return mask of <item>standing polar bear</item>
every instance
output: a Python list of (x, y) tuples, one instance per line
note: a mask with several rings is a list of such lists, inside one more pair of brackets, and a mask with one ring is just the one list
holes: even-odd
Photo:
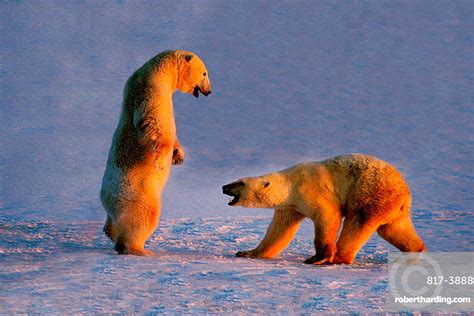
[[(244, 178), (223, 186), (223, 193), (232, 196), (229, 205), (253, 208), (275, 208), (274, 216), (263, 240), (255, 249), (236, 253), (238, 257), (272, 258), (278, 255), (292, 240), (302, 220), (307, 217), (314, 221), (316, 255), (304, 261), (312, 264), (335, 263), (352, 263), (360, 249), (375, 231), (383, 238), (403, 252), (420, 252), (425, 250), (424, 243), (417, 234), (410, 218), (411, 195), (408, 187), (401, 175), (394, 167), (383, 161), (370, 156), (359, 154), (337, 156), (320, 162), (302, 163), (287, 169), (257, 177)], [(343, 217), (345, 217), (339, 239), (338, 234)]]
[(177, 90), (199, 97), (199, 92), (206, 96), (211, 93), (211, 86), (206, 66), (197, 55), (191, 52), (179, 51), (167, 51), (159, 54), (148, 61), (129, 78), (124, 89), (122, 111), (117, 129), (114, 134), (101, 189), (101, 201), (107, 213), (107, 219), (103, 230), (115, 243), (115, 249), (119, 254), (152, 255), (152, 252), (144, 249), (145, 242), (152, 234), (158, 225), (161, 202), (161, 194), (169, 176), (171, 164), (180, 164), (184, 158), (184, 152), (177, 137), (173, 108), (172, 95)]

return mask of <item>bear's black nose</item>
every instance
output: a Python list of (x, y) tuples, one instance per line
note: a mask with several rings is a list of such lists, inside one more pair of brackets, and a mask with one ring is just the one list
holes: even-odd
[(234, 195), (236, 194), (235, 190), (241, 188), (245, 185), (243, 181), (237, 181), (239, 182), (234, 182), (223, 186), (222, 189), (224, 194), (229, 195)]

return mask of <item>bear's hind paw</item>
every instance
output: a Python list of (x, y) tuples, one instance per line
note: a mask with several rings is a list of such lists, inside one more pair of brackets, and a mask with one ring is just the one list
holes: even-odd
[(322, 258), (317, 256), (313, 256), (309, 258), (308, 258), (303, 262), (306, 264), (311, 264), (318, 265), (327, 264), (331, 262), (331, 258), (327, 257)]
[(257, 256), (252, 252), (254, 251), (240, 251), (235, 254), (238, 257), (252, 258), (256, 258), (259, 256)]

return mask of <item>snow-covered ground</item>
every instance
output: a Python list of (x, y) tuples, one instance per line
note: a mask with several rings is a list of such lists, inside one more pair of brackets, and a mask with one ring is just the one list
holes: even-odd
[[(262, 215), (233, 218), (185, 218), (164, 220), (149, 243), (149, 247), (157, 251), (158, 258), (149, 258), (115, 255), (111, 243), (102, 235), (100, 222), (62, 223), (0, 222), (0, 280), (2, 287), (0, 294), (3, 311), (19, 313), (48, 313), (66, 314), (70, 313), (177, 312), (209, 313), (240, 312), (251, 313), (255, 312), (300, 313), (349, 311), (366, 312), (385, 311), (387, 289), (387, 252), (394, 249), (378, 237), (372, 238), (359, 254), (356, 264), (340, 266), (315, 266), (303, 264), (304, 259), (313, 254), (311, 237), (312, 227), (307, 221), (288, 249), (276, 260), (255, 260), (233, 257), (235, 251), (252, 249), (261, 239), (270, 219)], [(472, 251), (472, 242), (469, 237), (474, 219), (473, 214), (462, 213), (450, 219), (438, 212), (427, 218), (415, 216), (416, 223), (433, 251)]]
[[(413, 194), (414, 223), (431, 251), (473, 251), (474, 158), (473, 27), (474, 6), (471, 1), (356, 2), (338, 1), (266, 2), (192, 1), (127, 2), (77, 2), (29, 1), (28, 3), (0, 2), (0, 313), (118, 313), (175, 312), (192, 313), (255, 312), (300, 313), (350, 311), (361, 312), (386, 311), (387, 253), (394, 249), (375, 235), (361, 251), (355, 265), (318, 267), (301, 264), (312, 253), (312, 224), (305, 222), (292, 245), (276, 260), (252, 260), (232, 257), (236, 251), (253, 248), (263, 236), (273, 211), (229, 208), (220, 186), (239, 177), (275, 171), (304, 160), (318, 160), (341, 153), (360, 152), (375, 155), (396, 165), (406, 177)], [(166, 49), (193, 49), (207, 63), (214, 94), (198, 99), (177, 93), (174, 98), (179, 137), (188, 154), (184, 165), (174, 168), (163, 196), (162, 222), (147, 246), (159, 254), (155, 259), (116, 255), (101, 229), (105, 216), (97, 196), (110, 141), (118, 119), (123, 85), (130, 74), (152, 56)]]

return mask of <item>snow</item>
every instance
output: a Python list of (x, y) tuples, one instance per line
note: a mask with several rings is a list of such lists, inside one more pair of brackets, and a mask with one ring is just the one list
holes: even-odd
[[(235, 251), (250, 249), (258, 243), (270, 221), (269, 216), (248, 216), (236, 218), (184, 218), (163, 220), (157, 232), (148, 243), (149, 248), (156, 250), (157, 257), (118, 256), (113, 252), (111, 242), (104, 238), (99, 222), (52, 223), (0, 222), (0, 280), (2, 287), (0, 294), (3, 310), (10, 313), (48, 313), (59, 314), (82, 313), (148, 313), (158, 312), (181, 313), (253, 313), (257, 312), (298, 313), (349, 311), (366, 312), (384, 311), (387, 282), (387, 259), (390, 246), (378, 237), (373, 237), (359, 254), (356, 264), (340, 266), (315, 266), (303, 264), (303, 260), (312, 255), (311, 225), (306, 221), (290, 247), (276, 260), (256, 260), (233, 257)], [(470, 223), (456, 225), (461, 230), (453, 237), (459, 242), (450, 245), (449, 238), (453, 236), (453, 223), (442, 216), (435, 216), (429, 220), (414, 217), (421, 231), (435, 230), (436, 236), (424, 236), (429, 240), (447, 240), (439, 245), (432, 244), (432, 250), (464, 251), (473, 247), (468, 239)], [(474, 219), (473, 213), (460, 216), (471, 223)]]
[(237, 259), (232, 255), (236, 250), (250, 248), (259, 240), (269, 221), (266, 217), (244, 217), (234, 221), (234, 229), (221, 232), (230, 219), (193, 219), (165, 220), (148, 245), (157, 250), (158, 258), (143, 258), (115, 255), (109, 242), (102, 236), (98, 222), (63, 225), (47, 223), (37, 224), (19, 223), (2, 225), (2, 257), (4, 263), (1, 268), (2, 291), (0, 296), (6, 311), (17, 313), (34, 312), (62, 314), (88, 312), (101, 313), (142, 312), (180, 312), (213, 313), (232, 312), (293, 311), (310, 312), (314, 310), (329, 311), (350, 307), (361, 311), (380, 308), (383, 303), (387, 280), (385, 276), (387, 254), (382, 243), (370, 247), (372, 252), (365, 255), (363, 264), (343, 267), (315, 267), (303, 264), (302, 260), (312, 252), (310, 240), (297, 239), (287, 253), (277, 260), (264, 260)]
[[(277, 2), (180, 1), (142, 2), (73, 2), (33, 1), (0, 3), (0, 206), (0, 313), (64, 314), (69, 313), (250, 313), (377, 312), (386, 311), (387, 275), (387, 252), (395, 250), (376, 235), (364, 246), (353, 266), (307, 266), (301, 262), (313, 254), (311, 223), (305, 222), (291, 246), (275, 260), (253, 260), (233, 257), (234, 252), (251, 249), (262, 239), (273, 211), (228, 207), (220, 186), (241, 177), (275, 171), (305, 160), (318, 160), (342, 153), (359, 152), (374, 155), (393, 163), (404, 175), (412, 190), (414, 222), (430, 251), (473, 251), (474, 123), (472, 63), (473, 4), (469, 1), (441, 2), (339, 2), (327, 1)], [(164, 193), (161, 224), (147, 245), (159, 255), (155, 259), (115, 255), (111, 242), (100, 231), (106, 216), (97, 197), (112, 135), (118, 120), (123, 85), (130, 74), (152, 56), (165, 49), (188, 49), (196, 52), (207, 64), (214, 94), (200, 99), (178, 93), (174, 97), (178, 133), (188, 155), (184, 165), (174, 168)]]

